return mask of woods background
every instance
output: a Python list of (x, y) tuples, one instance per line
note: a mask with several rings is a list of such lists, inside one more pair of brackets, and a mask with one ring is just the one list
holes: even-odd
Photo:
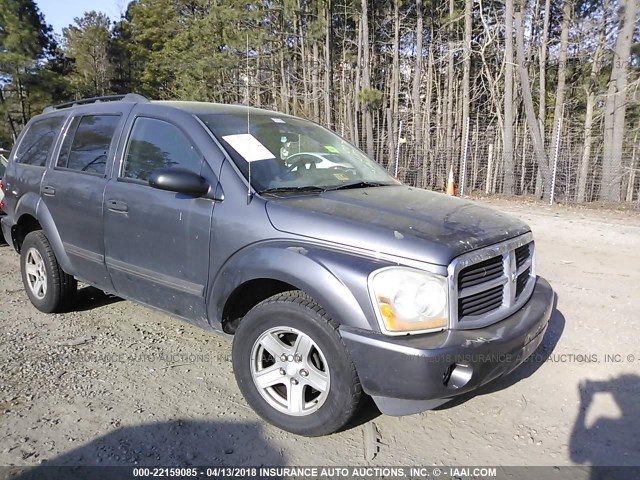
[(62, 38), (55, 37), (33, 0), (0, 0), (0, 146), (8, 149), (26, 122), (48, 105), (89, 96), (134, 92), (156, 99), (178, 99), (250, 104), (312, 119), (347, 137), (407, 184), (441, 190), (451, 167), (464, 194), (477, 190), (488, 193), (524, 194), (567, 202), (640, 202), (640, 0), (523, 1), (333, 0), (140, 0), (131, 2), (120, 20), (114, 23), (105, 15), (91, 10), (64, 30)]

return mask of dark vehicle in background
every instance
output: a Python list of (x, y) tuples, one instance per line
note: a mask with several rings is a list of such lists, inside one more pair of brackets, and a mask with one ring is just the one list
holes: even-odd
[(553, 308), (553, 293), (548, 283), (536, 275), (534, 241), (529, 227), (517, 219), (464, 200), (405, 186), (347, 141), (314, 123), (275, 112), (245, 107), (191, 102), (152, 101), (132, 94), (49, 107), (26, 126), (12, 151), (4, 180), (6, 214), (1, 225), (9, 243), (19, 252), (23, 284), (33, 306), (46, 313), (71, 309), (78, 280), (233, 338), (233, 364), (236, 380), (248, 403), (266, 420), (293, 433), (312, 436), (332, 433), (348, 424), (365, 394), (370, 395), (383, 413), (402, 416), (433, 408), (514, 370), (539, 346)]
[[(10, 153), (9, 151), (0, 148), (0, 217), (4, 216), (5, 214), (3, 210), (4, 204), (3, 200), (4, 198), (4, 193), (2, 181), (8, 162), (6, 155)], [(3, 233), (0, 228), (0, 244), (4, 243)]]

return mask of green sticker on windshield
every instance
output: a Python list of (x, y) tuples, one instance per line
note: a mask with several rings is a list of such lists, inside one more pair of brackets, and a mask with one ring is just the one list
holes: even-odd
[(331, 153), (338, 153), (338, 150), (334, 147), (326, 144), (324, 148)]

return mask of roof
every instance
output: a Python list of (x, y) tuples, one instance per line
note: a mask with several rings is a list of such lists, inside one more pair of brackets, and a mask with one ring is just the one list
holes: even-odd
[(150, 101), (147, 98), (141, 95), (129, 93), (130, 94), (111, 95), (87, 98), (71, 101), (56, 105), (49, 106), (44, 109), (42, 113), (44, 114), (59, 110), (77, 106), (99, 103), (108, 102), (120, 101), (132, 103), (146, 103)]
[(188, 101), (177, 101), (159, 100), (151, 101), (141, 95), (129, 93), (130, 94), (112, 95), (75, 100), (57, 105), (53, 105), (45, 108), (43, 113), (48, 113), (80, 106), (106, 102), (148, 103), (179, 109), (192, 114), (245, 114), (248, 112), (254, 115), (283, 115), (281, 113), (238, 104), (223, 104), (206, 102)]
[(165, 100), (161, 101), (151, 101), (151, 104), (155, 104), (167, 106), (175, 108), (194, 114), (231, 114), (246, 113), (247, 111), (251, 114), (274, 115), (284, 115), (282, 113), (254, 107), (249, 107), (245, 105), (235, 104), (225, 104), (205, 102), (189, 101), (170, 101)]

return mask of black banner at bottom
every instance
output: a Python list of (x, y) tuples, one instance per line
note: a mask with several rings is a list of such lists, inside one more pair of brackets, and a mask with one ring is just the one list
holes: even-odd
[(515, 466), (503, 467), (481, 466), (293, 466), (257, 466), (253, 467), (213, 466), (164, 467), (130, 466), (61, 466), (42, 465), (35, 467), (22, 467), (10, 466), (0, 467), (0, 480), (121, 480), (154, 479), (286, 479), (349, 480), (397, 479), (464, 480), (468, 479), (523, 480), (640, 480), (640, 466), (599, 466), (595, 467), (583, 466)]

